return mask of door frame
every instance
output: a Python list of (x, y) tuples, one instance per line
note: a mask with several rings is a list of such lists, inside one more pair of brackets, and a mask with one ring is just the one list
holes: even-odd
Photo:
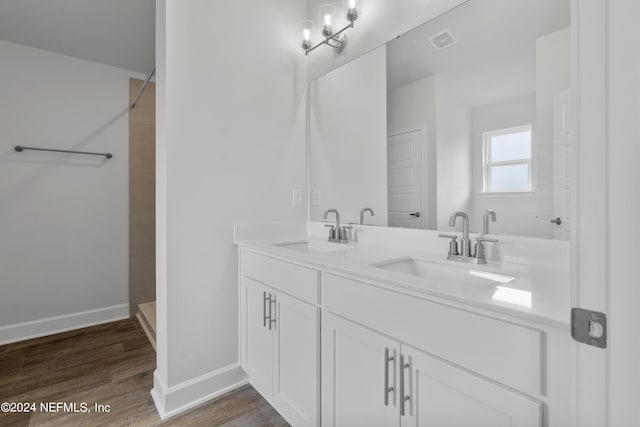
[[(571, 239), (571, 305), (607, 313), (606, 265), (607, 245), (606, 226), (607, 218), (605, 203), (596, 202), (606, 200), (606, 102), (606, 81), (607, 0), (593, 0), (587, 1), (571, 0), (571, 64), (572, 90), (575, 94), (570, 101), (574, 111), (573, 122), (572, 144), (575, 148), (574, 167), (576, 174), (576, 184), (572, 205), (575, 216), (574, 232)], [(607, 382), (606, 378), (608, 349), (602, 349), (574, 342), (574, 355), (575, 366), (573, 382), (575, 411), (574, 426), (606, 426)]]
[[(427, 218), (429, 217), (425, 209), (427, 205), (427, 198), (426, 200), (428, 184), (430, 181), (426, 172), (426, 168), (428, 159), (427, 150), (427, 125), (425, 124), (420, 127), (388, 133), (386, 137), (387, 141), (387, 149), (388, 147), (388, 139), (391, 137), (399, 136), (407, 133), (420, 132), (420, 142), (422, 150), (421, 160), (422, 168), (421, 202), (420, 211), (422, 216), (424, 217), (423, 222), (423, 229), (428, 229)], [(387, 200), (387, 215), (389, 210)], [(388, 195), (388, 181), (387, 183), (387, 197)], [(387, 171), (388, 169), (388, 157), (387, 159)]]
[(576, 185), (574, 199), (575, 227), (571, 242), (571, 306), (605, 312), (608, 317), (608, 342), (606, 350), (583, 344), (575, 344), (574, 394), (575, 426), (617, 426), (638, 425), (640, 415), (637, 409), (637, 388), (640, 383), (640, 342), (637, 331), (640, 324), (637, 314), (637, 302), (640, 298), (640, 288), (637, 284), (637, 273), (634, 269), (639, 235), (637, 213), (640, 208), (640, 194), (632, 188), (640, 176), (637, 165), (638, 131), (637, 118), (640, 114), (640, 83), (636, 77), (640, 69), (639, 53), (631, 47), (640, 41), (640, 31), (632, 20), (640, 11), (638, 0), (571, 0), (572, 30), (571, 52), (574, 123), (573, 143), (576, 151)]
[(638, 388), (640, 384), (640, 345), (638, 307), (640, 296), (637, 268), (637, 246), (640, 239), (640, 227), (637, 217), (640, 206), (640, 193), (635, 186), (640, 180), (640, 171), (637, 164), (640, 156), (640, 82), (637, 77), (640, 73), (640, 53), (637, 48), (640, 43), (640, 30), (637, 25), (637, 18), (640, 14), (640, 3), (636, 0), (609, 0), (607, 9), (608, 29), (607, 35), (608, 49), (607, 89), (608, 103), (607, 201), (608, 251), (607, 267), (608, 283), (609, 336), (610, 348), (608, 356), (608, 423), (612, 426), (640, 425), (640, 412), (638, 408)]

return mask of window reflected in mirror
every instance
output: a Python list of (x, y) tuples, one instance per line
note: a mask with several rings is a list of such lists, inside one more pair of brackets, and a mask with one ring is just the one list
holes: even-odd
[(484, 193), (497, 193), (533, 191), (532, 182), (531, 154), (532, 132), (532, 125), (528, 125), (520, 127), (483, 132), (483, 148), (484, 152), (483, 161), (484, 174), (483, 178), (484, 186)]

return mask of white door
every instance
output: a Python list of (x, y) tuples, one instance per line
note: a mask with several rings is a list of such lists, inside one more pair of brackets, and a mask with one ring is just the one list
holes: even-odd
[(423, 204), (424, 169), (423, 160), (423, 130), (417, 130), (388, 136), (387, 158), (388, 206), (388, 219), (390, 227), (423, 228), (425, 223)]
[[(400, 422), (396, 396), (397, 360), (399, 349), (399, 343), (332, 314), (327, 314), (323, 316), (322, 333), (322, 426), (327, 427), (354, 427), (358, 426), (377, 427), (389, 427), (398, 426)], [(385, 348), (394, 360), (385, 361)], [(393, 391), (386, 392), (385, 386), (393, 387)]]
[(274, 341), (274, 363), (273, 368), (274, 376), (273, 397), (276, 408), (295, 426), (319, 426), (319, 383), (320, 367), (319, 362), (320, 326), (320, 319), (319, 308), (283, 294), (279, 292), (275, 297), (276, 312), (273, 337)]
[(554, 238), (564, 240), (570, 240), (573, 216), (571, 211), (573, 191), (575, 184), (575, 174), (573, 168), (574, 163), (572, 141), (570, 127), (571, 122), (570, 111), (570, 91), (566, 90), (554, 96), (554, 140), (553, 145), (554, 159), (553, 168), (554, 190), (554, 215), (550, 220), (555, 221), (552, 225)]
[(265, 397), (271, 396), (272, 384), (272, 355), (273, 351), (272, 340), (272, 333), (269, 329), (269, 297), (271, 293), (270, 289), (246, 277), (243, 277), (243, 297), (245, 321), (244, 326), (245, 352), (242, 367), (249, 374), (251, 384)]
[(408, 398), (405, 403), (405, 415), (401, 417), (401, 427), (458, 427), (462, 426), (485, 427), (542, 427), (542, 406), (540, 402), (494, 384), (472, 374), (431, 357), (425, 353), (402, 344), (401, 349), (404, 363), (409, 365), (402, 373), (405, 386), (400, 388), (400, 394), (404, 390), (404, 396)]

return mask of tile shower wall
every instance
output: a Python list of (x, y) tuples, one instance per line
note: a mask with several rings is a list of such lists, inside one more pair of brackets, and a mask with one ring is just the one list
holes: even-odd
[[(135, 108), (129, 113), (129, 161), (129, 289), (130, 311), (131, 315), (135, 315), (138, 310), (138, 304), (155, 301), (155, 83), (149, 83)], [(130, 79), (130, 100), (134, 99), (144, 81), (136, 79)]]

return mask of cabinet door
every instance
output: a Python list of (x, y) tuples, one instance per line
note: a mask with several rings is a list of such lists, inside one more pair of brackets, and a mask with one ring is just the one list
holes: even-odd
[[(322, 426), (327, 427), (379, 426), (384, 427), (398, 426), (400, 422), (396, 396), (397, 360), (399, 352), (399, 343), (356, 324), (331, 314), (323, 314), (322, 325), (322, 368), (321, 372), (322, 388)], [(394, 360), (385, 361), (385, 348)], [(384, 390), (387, 383), (394, 391)], [(384, 402), (387, 395), (389, 402)]]
[(405, 404), (405, 415), (401, 417), (401, 427), (456, 427), (463, 426), (486, 427), (541, 427), (541, 402), (535, 400), (509, 390), (466, 371), (448, 364), (403, 344), (401, 350), (405, 364), (410, 365), (399, 373), (404, 376), (405, 389), (404, 394), (409, 398)]
[(246, 277), (243, 277), (243, 310), (244, 314), (243, 335), (244, 356), (242, 362), (242, 367), (250, 375), (250, 382), (264, 397), (270, 397), (272, 388), (272, 353), (273, 349), (272, 342), (272, 333), (269, 329), (269, 319), (265, 319), (269, 312), (269, 298), (272, 293), (270, 289)]
[(320, 339), (319, 314), (319, 308), (279, 292), (275, 297), (276, 319), (274, 326), (274, 363), (273, 370), (274, 374), (273, 395), (274, 405), (294, 426), (319, 426), (319, 394), (319, 343)]

